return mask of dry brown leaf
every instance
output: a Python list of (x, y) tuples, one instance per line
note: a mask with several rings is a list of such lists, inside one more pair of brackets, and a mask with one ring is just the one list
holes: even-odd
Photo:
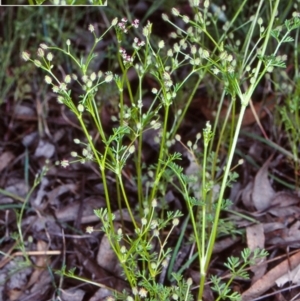
[(8, 167), (7, 166), (15, 157), (13, 153), (9, 151), (7, 151), (3, 152), (0, 156), (0, 173), (4, 168)]
[[(53, 288), (53, 282), (52, 284), (53, 279), (48, 270), (46, 269), (44, 270), (43, 270), (39, 277), (37, 282), (33, 284), (30, 290), (31, 295), (36, 297), (33, 297), (32, 296), (31, 300), (42, 300), (42, 296), (45, 296), (45, 294), (52, 286)], [(36, 296), (41, 296), (39, 297)]]
[(77, 288), (69, 288), (71, 289), (62, 290), (62, 293), (61, 297), (63, 301), (82, 301), (84, 297), (86, 292), (84, 290)]
[[(255, 224), (246, 228), (247, 242), (248, 248), (252, 251), (253, 251), (258, 248), (260, 249), (264, 249), (265, 245), (265, 240), (264, 229), (262, 224)], [(251, 270), (254, 274), (251, 281), (253, 284), (265, 274), (267, 268), (267, 264), (265, 263), (266, 259), (265, 256), (264, 258), (260, 258), (256, 260), (255, 265), (251, 266)]]
[(107, 271), (111, 272), (113, 273), (118, 265), (118, 260), (113, 250), (110, 245), (109, 238), (108, 240), (107, 235), (104, 235), (101, 241), (101, 242), (97, 256), (97, 263)]
[(21, 257), (17, 258), (15, 258), (8, 263), (7, 264), (0, 272), (4, 274), (5, 276), (5, 286), (6, 296), (7, 294), (5, 301), (13, 301), (22, 300), (22, 296), (28, 280), (29, 275), (31, 275), (32, 271), (32, 267), (29, 267), (20, 269), (20, 264), (25, 263), (24, 259)]
[(31, 116), (31, 117), (36, 115), (34, 109), (28, 105), (22, 104), (17, 104), (13, 107), (14, 109), (14, 113), (15, 117)]
[[(41, 274), (43, 273), (43, 268), (46, 268), (48, 263), (48, 256), (44, 255), (40, 255), (36, 257), (35, 268), (26, 286), (28, 288), (32, 285), (38, 282), (39, 279)], [(41, 240), (38, 240), (37, 245), (37, 251), (47, 251), (48, 249), (48, 244), (45, 242)]]
[(274, 208), (270, 208), (269, 212), (273, 215), (279, 217), (283, 217), (292, 216), (296, 214), (300, 215), (300, 209), (299, 207), (300, 199), (297, 195), (283, 191), (275, 194), (275, 195), (271, 202), (272, 206), (277, 206)]
[(220, 253), (227, 249), (233, 245), (241, 240), (241, 237), (237, 236), (229, 236), (222, 239), (219, 239), (214, 245), (213, 253), (214, 251), (215, 255), (216, 253)]
[(15, 199), (19, 201), (23, 202), (30, 188), (29, 187), (24, 180), (25, 179), (20, 179), (11, 177), (8, 182), (6, 187), (4, 187), (4, 189), (7, 194), (3, 193), (3, 194), (4, 195), (0, 194), (0, 204), (4, 204), (13, 203)]
[(67, 192), (69, 192), (75, 194), (77, 193), (78, 188), (78, 184), (74, 183), (70, 183), (68, 184), (63, 184), (58, 186), (54, 188), (46, 194), (48, 198), (49, 204), (53, 205), (51, 206), (56, 206), (58, 209), (61, 205), (59, 199), (59, 197)]
[(253, 184), (254, 186), (253, 181), (250, 181), (242, 191), (242, 195), (241, 198), (244, 205), (250, 212), (255, 211), (255, 209), (253, 205), (252, 198)]
[(300, 283), (300, 266), (299, 264), (296, 268), (291, 271), (289, 271), (284, 275), (276, 280), (276, 283), (278, 287), (282, 287), (284, 285), (288, 282), (293, 282), (291, 283), (296, 284)]
[[(83, 202), (84, 203), (81, 221), (81, 223), (86, 223), (99, 221), (99, 219), (94, 213), (94, 209), (100, 208), (105, 206), (105, 204), (101, 198), (89, 197), (83, 200)], [(72, 221), (76, 219), (78, 215), (78, 211), (80, 208), (80, 201), (76, 201), (66, 206), (55, 211), (55, 215), (58, 220), (64, 222)]]
[(264, 223), (263, 225), (264, 229), (264, 233), (266, 234), (272, 232), (286, 228), (286, 225), (282, 224), (284, 223), (276, 222), (273, 222), (269, 223)]
[(112, 292), (109, 290), (104, 288), (100, 288), (100, 289), (96, 291), (96, 293), (87, 301), (94, 301), (105, 300), (109, 300), (108, 297), (111, 296), (112, 296)]
[(30, 201), (31, 205), (35, 208), (39, 208), (42, 205), (44, 197), (48, 194), (47, 193), (46, 189), (49, 183), (49, 181), (47, 177), (43, 177), (41, 180), (40, 184), (36, 197)]
[(296, 222), (292, 224), (290, 228), (285, 227), (285, 228), (279, 231), (275, 232), (275, 236), (269, 239), (268, 240), (268, 244), (278, 245), (289, 246), (295, 248), (299, 248), (300, 246), (300, 233), (299, 229), (300, 225), (300, 221), (296, 221)]
[(41, 139), (35, 151), (34, 156), (34, 157), (38, 158), (42, 158), (41, 157), (50, 159), (54, 154), (55, 152), (55, 146), (49, 142)]
[(264, 163), (264, 164), (260, 169), (257, 174), (255, 178), (254, 183), (252, 194), (252, 200), (257, 210), (262, 211), (270, 207), (272, 201), (275, 195), (276, 194), (271, 185), (268, 178), (268, 169), (272, 156)]
[(274, 285), (277, 279), (288, 272), (290, 268), (295, 269), (300, 263), (300, 252), (299, 252), (279, 264), (267, 273), (260, 279), (256, 282), (247, 290), (242, 294), (242, 301), (250, 301), (259, 296), (260, 296)]

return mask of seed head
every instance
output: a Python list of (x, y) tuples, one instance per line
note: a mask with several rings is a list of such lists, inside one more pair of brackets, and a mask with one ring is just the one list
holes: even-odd
[(45, 77), (45, 81), (47, 84), (51, 84), (52, 82), (52, 78), (50, 76), (46, 75)]
[(95, 30), (95, 29), (93, 25), (91, 23), (88, 27), (88, 29), (92, 34)]
[(23, 60), (28, 61), (30, 58), (30, 54), (28, 52), (24, 51), (23, 50), (22, 55)]
[(43, 49), (42, 48), (38, 48), (37, 55), (40, 57), (44, 57), (45, 54)]
[(118, 18), (114, 18), (111, 23), (112, 26), (115, 26), (118, 22)]
[(53, 59), (53, 54), (52, 53), (48, 53), (46, 57), (48, 61), (52, 61)]
[(179, 16), (180, 12), (178, 10), (178, 8), (177, 10), (174, 6), (172, 9), (172, 14), (175, 16)]
[(40, 48), (41, 48), (45, 50), (49, 49), (48, 48), (48, 47), (45, 43), (41, 43), (43, 44), (40, 44)]

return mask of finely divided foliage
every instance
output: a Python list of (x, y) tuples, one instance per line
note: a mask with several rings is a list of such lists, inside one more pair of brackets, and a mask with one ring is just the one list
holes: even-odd
[[(58, 103), (67, 107), (75, 114), (85, 136), (85, 140), (74, 139), (74, 143), (82, 146), (82, 153), (72, 152), (73, 161), (64, 160), (59, 163), (64, 167), (75, 162), (95, 162), (99, 169), (107, 207), (94, 210), (103, 225), (100, 230), (105, 233), (118, 259), (131, 290), (122, 292), (111, 290), (115, 299), (132, 300), (202, 300), (215, 241), (225, 228), (229, 233), (234, 233), (235, 229), (223, 226), (220, 216), (221, 210), (230, 208), (230, 201), (223, 198), (226, 189), (236, 180), (237, 174), (232, 171), (232, 162), (245, 110), (258, 84), (266, 74), (285, 66), (286, 56), (277, 54), (283, 43), (292, 42), (291, 32), (300, 26), (299, 14), (295, 14), (281, 26), (275, 25), (280, 0), (271, 1), (266, 8), (264, 0), (259, 1), (255, 13), (247, 25), (246, 39), (237, 43), (242, 50), (240, 54), (234, 52), (229, 36), (230, 31), (239, 30), (233, 22), (225, 21), (222, 33), (216, 37), (212, 36), (207, 27), (219, 17), (225, 19), (222, 8), (215, 15), (211, 14), (216, 8), (206, 0), (200, 8), (199, 1), (190, 1), (194, 13), (193, 17), (181, 14), (177, 8), (171, 9), (174, 17), (183, 21), (186, 26), (180, 27), (165, 13), (162, 18), (176, 29), (170, 36), (176, 40), (171, 47), (164, 40), (154, 41), (151, 35), (154, 24), (147, 22), (142, 29), (137, 19), (130, 22), (127, 18), (114, 19), (105, 32), (98, 36), (93, 24), (87, 29), (94, 38), (94, 43), (89, 54), (83, 59), (76, 56), (72, 49), (72, 42), (68, 39), (64, 48), (41, 43), (36, 55), (24, 52), (22, 56), (25, 61), (29, 61), (45, 72), (45, 81), (56, 95)], [(188, 174), (179, 164), (183, 154), (171, 152), (171, 146), (182, 141), (177, 131), (200, 83), (207, 76), (211, 76), (220, 82), (233, 103), (240, 100), (241, 108), (238, 119), (231, 132), (227, 158), (223, 169), (218, 168), (218, 154), (221, 142), (217, 140), (217, 122), (213, 125), (207, 121), (202, 133), (195, 134), (194, 140), (182, 145), (197, 167)], [(179, 246), (170, 247), (171, 238), (179, 226), (186, 230), (188, 220), (190, 224), (191, 238), (196, 248), (196, 259), (199, 267), (200, 277), (198, 283), (193, 283), (192, 278), (184, 279), (182, 270), (174, 274), (172, 270)], [(212, 288), (216, 293), (216, 300), (240, 300), (241, 296), (230, 288), (235, 277), (249, 278), (245, 268), (268, 254), (260, 249), (252, 253), (246, 248), (239, 257), (230, 257), (225, 265), (231, 273), (228, 282), (223, 282), (216, 276), (211, 276)], [(109, 136), (104, 129), (96, 100), (96, 93), (107, 85), (114, 85), (118, 91), (119, 102), (117, 115), (113, 116), (118, 124)], [(92, 71), (91, 63), (95, 57), (94, 51), (98, 43), (113, 29), (116, 37), (115, 59), (120, 69), (120, 74), (112, 70)], [(185, 218), (181, 212), (162, 208), (167, 185), (172, 185), (185, 201), (188, 214)], [(144, 166), (142, 157), (143, 137), (147, 132), (153, 132), (158, 151), (157, 161), (152, 166)], [(77, 72), (62, 76), (55, 71), (55, 54), (60, 51), (71, 60)], [(137, 204), (132, 204), (126, 189), (124, 169), (129, 162), (133, 163), (135, 170), (133, 180), (136, 187)], [(112, 200), (109, 191), (108, 174), (113, 174), (118, 195), (119, 212), (122, 222), (116, 223), (116, 213), (112, 211)], [(168, 123), (171, 112), (183, 90), (192, 80), (193, 86), (184, 106), (178, 109), (171, 127)], [(85, 115), (90, 115), (105, 147), (103, 151), (98, 150), (85, 122)], [(151, 105), (145, 108), (143, 86), (145, 78), (150, 75), (156, 84), (152, 91)], [(129, 70), (134, 70), (138, 79), (136, 93), (128, 77)], [(71, 87), (75, 81), (83, 90), (78, 103)], [(265, 8), (269, 10), (270, 18), (267, 24), (260, 16)], [(79, 279), (74, 270), (68, 271), (64, 269), (59, 273)], [(133, 34), (132, 47), (124, 46), (129, 33)], [(125, 212), (132, 231), (125, 227), (122, 218)], [(247, 1), (243, 1), (235, 16), (240, 14)], [(269, 46), (275, 39), (276, 45), (274, 49)], [(87, 227), (88, 234), (97, 230)], [(184, 69), (184, 77), (176, 76)], [(282, 114), (287, 119), (287, 112), (282, 110)], [(130, 101), (124, 101), (127, 94)], [(218, 146), (213, 152), (213, 144)]]

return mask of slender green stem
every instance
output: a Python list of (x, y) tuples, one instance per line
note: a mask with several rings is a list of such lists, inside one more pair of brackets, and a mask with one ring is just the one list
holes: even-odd
[[(106, 204), (109, 214), (112, 214), (110, 198), (108, 190), (108, 186), (106, 177), (105, 168), (105, 156), (103, 159), (99, 157), (99, 154), (86, 127), (86, 126), (82, 118), (82, 113), (81, 115), (78, 111), (76, 115), (85, 135), (92, 150), (99, 167), (103, 183), (103, 185), (105, 197)], [(113, 228), (113, 222), (114, 221), (110, 220), (111, 227)]]
[(152, 189), (150, 199), (148, 200), (148, 204), (149, 203), (155, 198), (159, 183), (159, 174), (161, 171), (161, 166), (163, 158), (166, 152), (166, 145), (167, 128), (167, 124), (169, 113), (169, 105), (166, 105), (165, 108), (165, 112), (163, 126), (161, 141), (160, 149), (159, 154), (158, 162), (156, 168), (156, 172), (154, 178), (154, 184)]
[(138, 227), (132, 212), (132, 210), (130, 206), (126, 192), (124, 186), (121, 174), (120, 173), (117, 175), (118, 177), (121, 190), (126, 206), (128, 210), (128, 212), (131, 218), (131, 220), (133, 224), (135, 229), (138, 229)]
[[(242, 104), (234, 135), (232, 144), (227, 161), (226, 167), (225, 168), (224, 175), (220, 190), (219, 198), (217, 204), (215, 215), (215, 219), (210, 236), (206, 253), (205, 258), (201, 259), (205, 261), (205, 271), (207, 271), (210, 261), (212, 255), (213, 249), (217, 235), (218, 227), (218, 223), (220, 215), (223, 198), (227, 184), (227, 182), (234, 154), (234, 151), (236, 147), (242, 123), (243, 118), (248, 104), (256, 86), (262, 76), (262, 73), (259, 77), (259, 73), (262, 62), (260, 59), (257, 64), (256, 71), (254, 77), (255, 81), (251, 85), (248, 91), (244, 94), (241, 93), (240, 89), (235, 89), (241, 98), (241, 102)], [(272, 17), (269, 23), (269, 27), (268, 27), (261, 53), (263, 55), (265, 54), (268, 43), (270, 36), (271, 31), (277, 12), (278, 5), (280, 0), (276, 0), (274, 5), (272, 9)], [(203, 294), (206, 275), (201, 273), (200, 278), (200, 286), (199, 290), (198, 299), (201, 300)], [(237, 84), (234, 88), (238, 88)]]

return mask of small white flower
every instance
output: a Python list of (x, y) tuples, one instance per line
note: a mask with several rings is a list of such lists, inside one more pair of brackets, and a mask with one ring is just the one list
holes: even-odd
[(94, 26), (91, 24), (88, 26), (88, 30), (93, 33), (95, 30)]
[(152, 90), (151, 90), (153, 94), (157, 94), (158, 91), (157, 88), (152, 88)]
[(133, 287), (132, 290), (133, 295), (136, 296), (138, 293), (138, 289), (135, 287)]
[(138, 28), (139, 24), (139, 20), (137, 19), (135, 19), (132, 24), (133, 27)]
[(234, 73), (234, 67), (233, 66), (229, 66), (227, 70), (229, 74), (230, 73)]
[(178, 36), (176, 33), (177, 32), (171, 32), (169, 35), (170, 38), (176, 39)]
[(233, 60), (233, 56), (230, 54), (228, 55), (226, 60), (229, 62), (231, 62)]
[(84, 112), (84, 106), (81, 104), (79, 104), (77, 108), (79, 112), (82, 112), (80, 113)]
[(180, 50), (180, 48), (178, 44), (179, 43), (175, 43), (173, 47), (175, 52), (179, 52)]
[(60, 104), (63, 104), (64, 103), (64, 99), (60, 94), (57, 98), (57, 102)]
[(120, 250), (121, 253), (124, 254), (128, 251), (127, 250), (125, 246), (123, 245)]
[(140, 288), (139, 293), (140, 297), (144, 298), (147, 297), (147, 293), (148, 293), (146, 289), (144, 288)]
[(209, 52), (207, 50), (203, 50), (202, 55), (203, 58), (208, 59), (209, 57)]
[(65, 79), (64, 80), (65, 83), (67, 84), (71, 82), (71, 76), (70, 75), (66, 75)]
[(41, 43), (43, 44), (40, 44), (40, 47), (45, 50), (49, 49), (48, 48), (48, 47), (45, 43)]
[(86, 226), (86, 232), (90, 234), (94, 232), (94, 228), (92, 226), (88, 226), (87, 228)]
[(187, 281), (188, 286), (191, 286), (193, 283), (192, 278), (188, 278)]
[(133, 145), (131, 145), (128, 151), (129, 151), (129, 153), (133, 154), (135, 151), (135, 146)]
[(157, 207), (158, 203), (157, 204), (157, 199), (153, 199), (151, 203), (151, 204), (153, 208)]
[(73, 151), (71, 153), (72, 158), (73, 157), (77, 157), (78, 156), (77, 152)]
[(46, 57), (48, 61), (52, 61), (53, 59), (53, 55), (50, 51), (50, 53), (48, 53)]
[(90, 80), (88, 80), (86, 84), (86, 87), (90, 89), (93, 85), (93, 82)]
[(155, 230), (158, 226), (159, 225), (157, 220), (155, 219), (153, 220), (152, 220), (150, 225), (151, 227), (151, 229)]
[(68, 38), (66, 42), (67, 46), (70, 46), (71, 44), (70, 38), (69, 40)]
[(169, 262), (169, 258), (166, 258), (166, 259), (162, 261), (162, 265), (164, 268), (168, 267)]
[(36, 67), (41, 67), (42, 64), (41, 63), (39, 60), (34, 60), (34, 63)]
[(28, 61), (30, 58), (30, 54), (28, 52), (24, 51), (23, 50), (22, 55), (23, 60)]
[(221, 71), (215, 67), (212, 69), (213, 74), (216, 75)]
[(164, 48), (165, 44), (166, 43), (162, 40), (158, 43), (158, 47), (161, 49)]
[(179, 16), (180, 12), (178, 10), (178, 8), (177, 10), (174, 6), (172, 9), (172, 14), (175, 16)]
[(112, 26), (115, 26), (118, 22), (118, 18), (114, 18), (111, 23)]
[(207, 9), (208, 8), (210, 4), (208, 0), (205, 0), (203, 4), (205, 6), (203, 7)]
[(182, 18), (182, 19), (185, 23), (189, 23), (190, 19), (188, 16), (184, 15)]
[(53, 86), (52, 89), (54, 93), (58, 93), (59, 91), (59, 87), (57, 86)]
[(66, 83), (60, 83), (59, 89), (62, 91), (66, 91), (67, 90), (67, 86)]
[(69, 166), (69, 161), (64, 159), (65, 160), (63, 160), (60, 162), (61, 166), (65, 168)]
[(191, 50), (191, 54), (195, 55), (197, 51), (196, 46), (194, 45), (192, 45)]
[(164, 12), (162, 15), (162, 18), (164, 21), (168, 21), (169, 19), (169, 18)]
[(45, 77), (45, 81), (47, 84), (51, 84), (52, 82), (52, 78), (50, 76), (46, 75)]
[(93, 72), (90, 76), (91, 81), (92, 81), (96, 80), (96, 76), (97, 77), (95, 72)]
[(263, 24), (263, 20), (260, 16), (257, 21), (258, 24), (261, 25)]
[(111, 82), (113, 79), (113, 74), (110, 72), (106, 72), (106, 75), (104, 80), (106, 80), (104, 81), (108, 83)]
[(40, 57), (44, 57), (45, 54), (43, 49), (42, 48), (38, 48), (37, 53), (38, 56)]
[(181, 137), (178, 133), (177, 135), (176, 133), (175, 138), (177, 141), (181, 141)]
[(174, 218), (172, 222), (173, 225), (176, 226), (179, 224), (179, 219), (178, 218)]

